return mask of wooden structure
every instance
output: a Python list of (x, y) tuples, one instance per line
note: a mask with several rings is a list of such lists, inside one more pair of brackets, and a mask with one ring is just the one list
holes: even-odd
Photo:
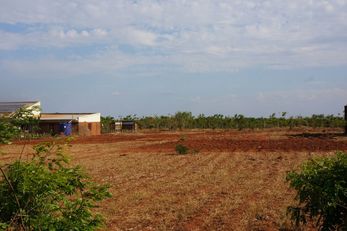
[(134, 121), (119, 121), (115, 122), (115, 130), (116, 132), (123, 131), (136, 131), (138, 128), (138, 126), (136, 122)]
[(100, 113), (41, 113), (39, 124), (40, 130), (43, 133), (49, 133), (53, 135), (58, 134), (67, 134), (64, 130), (67, 124), (71, 124), (71, 134), (80, 135), (80, 136), (99, 135), (101, 134), (100, 117)]

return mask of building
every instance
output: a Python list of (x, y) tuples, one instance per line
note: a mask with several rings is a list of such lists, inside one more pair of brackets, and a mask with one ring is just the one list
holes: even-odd
[(115, 123), (115, 131), (136, 131), (138, 128), (138, 124), (134, 121), (118, 121), (116, 122)]
[(41, 105), (40, 101), (21, 101), (17, 102), (0, 102), (0, 117), (10, 117), (14, 115), (15, 113), (21, 109), (25, 109), (30, 110), (34, 117), (38, 118), (41, 112)]
[[(10, 117), (12, 116), (21, 109), (29, 110), (33, 117), (39, 119), (38, 125), (39, 129), (37, 130), (41, 133), (48, 133), (53, 135), (60, 134), (70, 135), (73, 134), (85, 136), (90, 135), (98, 135), (101, 133), (101, 129), (100, 125), (101, 117), (100, 113), (41, 113), (41, 105), (40, 101), (22, 101), (20, 102), (0, 102), (0, 117)], [(31, 130), (26, 128), (22, 128), (30, 132)]]
[(40, 118), (39, 126), (42, 133), (49, 133), (53, 135), (57, 134), (61, 134), (70, 135), (72, 134), (84, 136), (93, 135), (101, 135), (101, 127), (100, 125), (101, 117), (100, 113), (41, 113)]

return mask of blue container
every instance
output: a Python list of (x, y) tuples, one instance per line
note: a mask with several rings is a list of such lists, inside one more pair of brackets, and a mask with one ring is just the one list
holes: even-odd
[(66, 136), (70, 136), (72, 133), (72, 123), (70, 122), (64, 122), (66, 123), (61, 123), (60, 126), (60, 132), (61, 132)]

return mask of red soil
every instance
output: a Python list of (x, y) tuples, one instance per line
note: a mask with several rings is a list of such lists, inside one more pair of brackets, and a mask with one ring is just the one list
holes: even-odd
[[(157, 152), (166, 152), (174, 149), (178, 143), (185, 145), (192, 150), (201, 151), (313, 151), (334, 151), (336, 150), (347, 151), (347, 139), (340, 133), (310, 133), (296, 132), (274, 131), (262, 131), (258, 132), (250, 131), (190, 131), (186, 132), (160, 132), (138, 133), (105, 134), (97, 136), (75, 137), (71, 144), (94, 144), (113, 143), (135, 141), (141, 141), (141, 146), (127, 147), (128, 151)], [(14, 142), (17, 144), (36, 144), (43, 141), (49, 141), (54, 138), (44, 138), (44, 139), (20, 141)]]

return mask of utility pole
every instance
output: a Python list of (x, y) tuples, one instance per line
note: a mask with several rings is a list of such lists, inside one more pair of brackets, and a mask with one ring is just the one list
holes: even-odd
[(347, 106), (346, 104), (344, 111), (345, 126), (345, 135), (347, 135)]

